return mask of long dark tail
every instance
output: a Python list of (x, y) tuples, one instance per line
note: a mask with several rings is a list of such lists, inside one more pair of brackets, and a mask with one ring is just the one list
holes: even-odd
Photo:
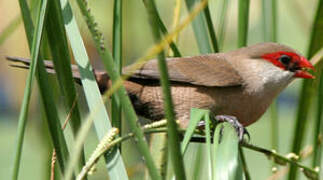
[[(109, 77), (106, 72), (97, 70), (93, 70), (96, 80), (97, 81), (101, 92), (103, 92), (107, 89), (109, 78)], [(8, 56), (7, 55), (6, 59), (11, 62), (15, 63), (19, 63), (17, 64), (10, 64), (11, 67), (19, 68), (24, 69), (29, 69), (30, 65), (30, 59), (20, 57)], [(82, 85), (81, 82), (81, 77), (77, 66), (73, 64), (71, 66), (73, 77), (78, 84)], [(56, 73), (54, 67), (53, 62), (48, 60), (44, 60), (44, 62), (46, 69), (48, 73), (54, 74)]]
[[(144, 85), (141, 84), (137, 82), (128, 81), (124, 81), (124, 85), (135, 107), (136, 111), (140, 113), (145, 105), (142, 103), (140, 98), (141, 96)], [(97, 82), (101, 93), (105, 92), (111, 85), (111, 81), (109, 77), (106, 72), (103, 71), (93, 70)], [(7, 59), (9, 61), (17, 64), (10, 64), (10, 66), (17, 68), (25, 69), (29, 69), (30, 65), (30, 59), (25, 58), (8, 56)], [(73, 76), (76, 82), (82, 85), (81, 80), (80, 74), (76, 65), (71, 65)], [(46, 69), (48, 73), (54, 74), (56, 73), (52, 62), (47, 60), (44, 60), (44, 62)]]
[[(13, 67), (25, 69), (29, 69), (30, 63), (31, 63), (30, 59), (26, 58), (10, 56), (7, 56), (6, 59), (11, 62), (16, 63), (21, 63), (19, 64), (10, 64), (11, 67)], [(56, 72), (55, 73), (53, 62), (48, 60), (44, 60), (44, 62), (46, 69), (48, 73), (55, 74)], [(76, 65), (71, 65), (73, 76), (78, 82), (80, 79), (80, 73), (79, 75), (78, 69)]]

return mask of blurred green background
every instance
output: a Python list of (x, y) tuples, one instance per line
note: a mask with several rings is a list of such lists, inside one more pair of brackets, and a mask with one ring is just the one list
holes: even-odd
[[(27, 71), (10, 68), (5, 59), (5, 55), (29, 57), (25, 34), (22, 24), (0, 47), (0, 163), (0, 179), (8, 179), (11, 173), (13, 154), (20, 104), (22, 100)], [(41, 118), (42, 110), (39, 105), (37, 89), (35, 84), (32, 99), (22, 157), (20, 179), (46, 179), (49, 173), (51, 153), (48, 140), (43, 129), (44, 123)], [(278, 42), (285, 44), (294, 48), (305, 55), (310, 37), (310, 31), (318, 0), (279, 0), (278, 5)], [(125, 64), (129, 64), (134, 60), (142, 56), (153, 44), (146, 11), (141, 1), (124, 0), (123, 42), (123, 51)], [(278, 97), (279, 123), (279, 153), (284, 154), (289, 152), (291, 144), (299, 89), (300, 80), (296, 80)], [(105, 39), (110, 49), (112, 41), (112, 23), (113, 1), (108, 0), (89, 1), (92, 13), (95, 17), (100, 29), (104, 34)], [(262, 17), (262, 0), (252, 0), (250, 6), (249, 30), (248, 45), (264, 41), (264, 31)], [(237, 0), (230, 0), (226, 26), (224, 42), (221, 46), (221, 51), (227, 51), (237, 48)], [(271, 162), (262, 154), (246, 150), (249, 169), (252, 177), (256, 179), (265, 179), (271, 176)], [(270, 127), (268, 114), (266, 114), (258, 122), (248, 127), (251, 137), (250, 143), (265, 147), (270, 148)], [(131, 142), (124, 145), (125, 159), (131, 177), (141, 179), (143, 174), (142, 169), (143, 165), (140, 156), (133, 156), (136, 150)], [(20, 14), (18, 1), (0, 0), (0, 34), (8, 24)], [(184, 56), (188, 56), (200, 54), (190, 25), (179, 34), (178, 46)], [(173, 13), (175, 5), (175, 0), (155, 0), (161, 16), (168, 29), (172, 30)], [(95, 68), (103, 69), (100, 63), (85, 23), (78, 17), (86, 47)], [(209, 6), (216, 30), (218, 30), (218, 21), (222, 0), (209, 0)], [(86, 149), (88, 154), (94, 149), (97, 142), (96, 137), (93, 132), (87, 140)], [(90, 179), (100, 179), (108, 176), (102, 161), (96, 173)], [(193, 158), (197, 146), (193, 145), (185, 159)], [(181, 17), (187, 16), (187, 9), (182, 1)], [(311, 142), (309, 140), (304, 147)], [(300, 178), (305, 178), (302, 174)], [(60, 98), (65, 97), (58, 97), (58, 103)], [(85, 113), (86, 107), (83, 107)]]

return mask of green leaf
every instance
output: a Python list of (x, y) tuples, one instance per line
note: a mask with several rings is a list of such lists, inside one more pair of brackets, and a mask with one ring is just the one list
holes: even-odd
[[(199, 49), (200, 53), (203, 54), (212, 53), (213, 51), (211, 47), (209, 36), (208, 28), (207, 25), (205, 15), (204, 13), (199, 13), (195, 18), (192, 23), (193, 28), (195, 36)], [(185, 0), (188, 10), (191, 11), (196, 3), (200, 1), (201, 0)]]
[[(160, 79), (162, 88), (164, 103), (163, 101), (165, 114), (167, 121), (167, 128), (169, 147), (169, 151), (173, 165), (174, 170), (176, 179), (186, 179), (185, 171), (183, 162), (183, 158), (180, 149), (179, 132), (178, 134), (177, 124), (175, 120), (175, 116), (174, 107), (172, 100), (171, 91), (168, 72), (165, 58), (165, 54), (162, 50), (157, 56), (158, 62), (158, 66), (160, 74)], [(154, 38), (156, 44), (161, 41), (161, 36), (157, 21), (157, 17), (153, 10), (154, 4), (154, 0), (143, 0), (146, 1), (148, 14)]]
[(249, 18), (249, 8), (250, 0), (239, 0), (238, 20), (238, 47), (243, 47), (247, 45), (248, 30)]
[(213, 48), (213, 52), (219, 52), (218, 44), (216, 36), (215, 29), (214, 29), (212, 21), (210, 12), (209, 7), (208, 5), (207, 5), (204, 10), (205, 19), (207, 26), (211, 42)]
[[(168, 33), (168, 31), (166, 27), (162, 21), (162, 19), (161, 19), (157, 9), (155, 3), (150, 4), (146, 3), (149, 1), (145, 1), (145, 0), (143, 1), (146, 8), (150, 8), (151, 11), (150, 11), (155, 17), (159, 28), (163, 35), (169, 34)], [(174, 57), (180, 57), (182, 56), (178, 49), (176, 45), (172, 40), (169, 45), (172, 50), (174, 54)]]
[[(166, 133), (158, 133), (156, 134), (151, 134), (150, 139), (150, 150), (156, 164), (156, 165), (159, 169), (159, 171), (162, 177), (162, 179), (166, 179), (167, 173), (168, 163), (167, 165), (168, 155), (168, 148), (167, 144), (168, 144), (167, 138), (168, 138)], [(145, 175), (146, 179), (149, 179), (147, 171), (146, 170)]]
[[(57, 76), (60, 89), (62, 94), (64, 98), (63, 101), (65, 106), (64, 108), (66, 112), (70, 114), (70, 118), (69, 122), (74, 136), (74, 138), (81, 125), (81, 119), (79, 110), (78, 105), (78, 99), (76, 91), (74, 84), (74, 80), (70, 62), (71, 58), (68, 50), (68, 46), (66, 34), (64, 27), (64, 23), (60, 7), (60, 1), (49, 1), (48, 14), (46, 24), (46, 28), (48, 41), (53, 59), (54, 68)], [(78, 167), (79, 172), (84, 164), (85, 159), (82, 152)]]
[[(115, 63), (117, 69), (119, 74), (122, 72), (122, 0), (114, 0), (114, 4), (113, 25), (113, 56)], [(113, 95), (112, 99), (111, 100), (111, 114), (112, 124), (113, 126), (118, 128), (121, 133), (121, 126), (122, 128), (121, 121), (121, 105), (119, 100), (116, 95)]]
[[(276, 0), (263, 0), (262, 3), (263, 20), (264, 40), (267, 41), (272, 42), (276, 42), (277, 40), (277, 9)], [(272, 149), (279, 150), (279, 128), (278, 105), (276, 101), (277, 100), (274, 100), (269, 108), (270, 115), (271, 119), (270, 121), (271, 135), (271, 145)]]
[[(30, 70), (27, 77), (23, 100), (20, 111), (18, 123), (18, 129), (16, 143), (14, 163), (12, 178), (12, 179), (16, 179), (18, 178), (19, 168), (21, 157), (24, 134), (26, 128), (26, 124), (28, 112), (31, 93), (33, 80), (35, 75), (36, 71), (37, 62), (39, 58), (39, 51), (42, 34), (43, 32), (44, 22), (47, 6), (47, 0), (42, 0), (38, 9), (38, 13), (36, 25), (36, 29), (34, 32), (32, 31), (29, 33), (33, 33), (32, 41), (31, 46), (31, 61)], [(22, 5), (20, 9), (26, 9), (27, 12), (28, 7), (26, 3), (23, 2), (19, 5)], [(31, 24), (30, 26), (32, 30), (33, 29)], [(31, 22), (29, 18), (29, 22)]]
[(222, 123), (217, 126), (215, 130), (213, 142), (214, 148), (214, 174), (213, 179), (223, 179), (230, 180), (241, 179), (243, 178), (242, 173), (242, 168), (239, 162), (239, 140), (235, 129), (228, 123)]
[[(108, 131), (112, 127), (109, 120), (109, 117), (106, 110), (93, 72), (82, 38), (71, 9), (70, 5), (67, 0), (61, 0), (63, 16), (65, 26), (66, 30), (77, 65), (80, 73), (82, 85), (89, 108), (91, 113), (95, 113), (94, 124), (98, 138), (101, 140)], [(122, 158), (119, 151), (115, 153), (111, 154), (106, 154), (107, 165), (109, 174), (111, 179), (128, 179), (125, 167), (123, 163)], [(74, 152), (81, 150), (74, 149)]]
[(204, 114), (205, 125), (206, 141), (207, 152), (208, 166), (208, 179), (212, 179), (213, 175), (213, 168), (214, 162), (211, 160), (213, 159), (211, 139), (211, 128), (210, 113), (208, 112)]
[[(122, 109), (124, 113), (127, 123), (134, 134), (137, 140), (137, 146), (139, 151), (143, 156), (148, 169), (152, 179), (160, 179), (160, 176), (156, 167), (154, 163), (150, 151), (149, 153), (149, 148), (144, 136), (143, 132), (138, 125), (138, 119), (126, 91), (125, 86), (121, 85), (116, 92), (118, 98), (119, 98), (122, 105)], [(111, 79), (113, 84), (120, 79), (120, 74), (118, 73), (110, 53), (105, 47), (101, 33), (99, 33), (98, 29), (93, 17), (88, 10), (87, 4), (82, 0), (77, 0), (78, 5), (91, 33), (96, 48)]]
[(196, 128), (198, 124), (203, 118), (204, 116), (209, 114), (209, 112), (208, 110), (204, 110), (195, 108), (192, 108), (190, 114), (190, 120), (188, 126), (184, 135), (184, 138), (182, 142), (181, 149), (182, 154), (184, 155), (186, 151), (191, 138), (193, 135)]
[(0, 46), (4, 43), (6, 39), (10, 37), (10, 35), (12, 35), (17, 29), (21, 23), (22, 21), (21, 22), (21, 17), (20, 15), (16, 17), (12, 20), (11, 21), (8, 26), (4, 28), (4, 29), (0, 34)]
[(227, 16), (229, 11), (228, 10), (228, 5), (230, 0), (222, 0), (221, 2), (222, 4), (219, 15), (218, 16), (219, 18), (217, 28), (218, 26), (218, 34), (219, 40), (218, 42), (221, 50), (223, 49), (224, 45), (225, 34), (226, 30), (227, 22)]
[[(313, 80), (305, 80), (302, 85), (297, 113), (297, 118), (294, 130), (293, 145), (291, 151), (297, 154), (301, 151), (301, 146), (304, 140), (305, 132), (308, 122), (308, 115), (311, 108), (312, 99), (315, 94), (314, 89), (315, 91)], [(323, 29), (323, 0), (318, 1), (318, 8), (317, 8), (315, 20), (314, 19), (312, 30), (310, 43), (308, 51), (308, 58), (311, 58), (316, 52), (322, 48), (323, 44), (323, 35), (322, 37)], [(297, 175), (297, 169), (295, 166), (291, 166), (289, 176), (289, 180), (296, 179)], [(320, 65), (316, 67), (316, 72), (322, 70), (322, 63), (317, 63)]]

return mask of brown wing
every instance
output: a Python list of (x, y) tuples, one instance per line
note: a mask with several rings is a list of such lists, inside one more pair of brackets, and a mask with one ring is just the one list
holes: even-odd
[[(209, 54), (211, 55), (196, 56), (192, 57), (176, 58), (168, 58), (167, 62), (169, 77), (171, 81), (181, 82), (185, 82), (197, 85), (207, 86), (211, 87), (215, 86), (219, 87), (236, 86), (243, 84), (242, 79), (238, 73), (225, 58), (222, 54)], [(136, 71), (132, 78), (149, 79), (153, 79), (157, 80), (160, 79), (158, 68), (158, 63), (156, 59), (148, 61), (141, 69)], [(123, 72), (127, 73), (127, 68), (125, 68)]]

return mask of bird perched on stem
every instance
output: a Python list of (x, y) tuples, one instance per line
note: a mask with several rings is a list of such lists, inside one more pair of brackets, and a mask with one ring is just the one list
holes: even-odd
[[(262, 116), (273, 100), (293, 79), (298, 78), (310, 79), (315, 77), (306, 71), (308, 69), (314, 69), (313, 65), (304, 57), (293, 49), (284, 45), (275, 43), (261, 43), (224, 53), (220, 53), (197, 56), (176, 58), (168, 58), (167, 62), (169, 77), (171, 84), (171, 91), (177, 119), (179, 120), (181, 127), (187, 127), (191, 108), (209, 109), (215, 115), (215, 119), (221, 121), (227, 121), (235, 125), (239, 133), (240, 138), (242, 138), (245, 126), (252, 124)], [(164, 118), (163, 101), (162, 91), (159, 81), (160, 78), (157, 59), (154, 59), (149, 61), (134, 73), (124, 84), (129, 96), (138, 115), (156, 121)], [(111, 82), (106, 72), (94, 70), (95, 75), (101, 92), (105, 91), (111, 86)], [(11, 61), (16, 61), (24, 63), (28, 69), (29, 60), (19, 58), (7, 57)], [(74, 78), (81, 79), (77, 68), (74, 64), (72, 67)], [(48, 72), (54, 73), (53, 66), (50, 62), (46, 61), (46, 65)], [(130, 67), (125, 67), (122, 72), (127, 73)]]

